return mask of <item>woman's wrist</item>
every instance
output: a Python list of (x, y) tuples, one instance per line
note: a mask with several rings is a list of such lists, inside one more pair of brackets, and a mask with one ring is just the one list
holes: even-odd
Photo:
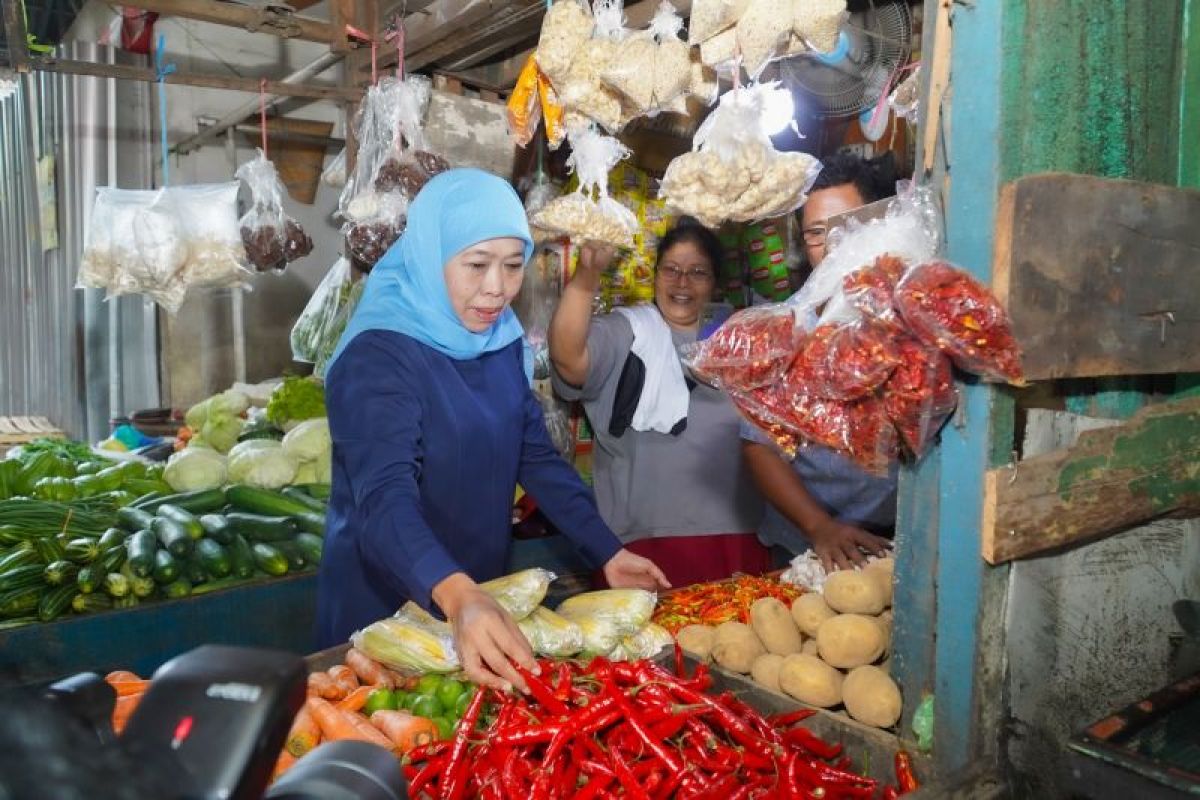
[(431, 594), (432, 598), (448, 620), (455, 618), (458, 614), (466, 598), (477, 588), (477, 584), (465, 573), (458, 572), (452, 574), (435, 585)]

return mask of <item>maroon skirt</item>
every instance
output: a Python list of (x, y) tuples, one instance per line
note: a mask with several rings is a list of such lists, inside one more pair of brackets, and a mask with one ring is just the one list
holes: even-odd
[[(754, 533), (715, 534), (641, 539), (624, 545), (629, 551), (649, 559), (660, 567), (673, 587), (678, 587), (727, 578), (735, 573), (762, 574), (771, 569), (771, 558), (769, 549), (763, 546)], [(601, 571), (594, 577), (599, 589), (608, 586)]]

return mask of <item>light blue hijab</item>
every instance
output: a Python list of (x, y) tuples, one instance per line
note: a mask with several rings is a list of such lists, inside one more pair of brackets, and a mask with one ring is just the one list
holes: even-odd
[(451, 258), (472, 245), (493, 238), (517, 238), (524, 242), (526, 262), (532, 256), (533, 244), (524, 208), (517, 194), (507, 181), (479, 169), (453, 169), (432, 178), (409, 205), (406, 231), (383, 256), (368, 276), (363, 295), (329, 362), (326, 373), (356, 335), (369, 330), (387, 330), (407, 335), (455, 360), (469, 360), (506, 347), (525, 334), (512, 308), (506, 308), (496, 323), (483, 333), (470, 332), (462, 323), (451, 305), (444, 277), (444, 266)]

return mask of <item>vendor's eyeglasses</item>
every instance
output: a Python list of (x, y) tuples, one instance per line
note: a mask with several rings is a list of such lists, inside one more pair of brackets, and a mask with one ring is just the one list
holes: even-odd
[(685, 277), (691, 282), (698, 283), (704, 283), (711, 282), (714, 278), (713, 274), (708, 270), (701, 268), (696, 268), (688, 270), (682, 270), (672, 265), (667, 265), (659, 268), (658, 272), (665, 277), (673, 281), (678, 282)]
[(822, 246), (825, 242), (828, 229), (824, 226), (816, 226), (802, 230), (803, 239), (806, 245), (814, 247)]

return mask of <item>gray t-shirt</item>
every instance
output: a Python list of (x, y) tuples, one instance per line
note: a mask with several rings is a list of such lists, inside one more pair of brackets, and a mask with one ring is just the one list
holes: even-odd
[[(618, 385), (634, 339), (628, 319), (616, 313), (593, 319), (588, 339), (589, 373), (583, 388), (571, 387), (555, 372), (554, 389), (565, 399), (582, 401), (595, 436), (594, 483), (600, 514), (623, 542), (652, 537), (756, 532), (764, 505), (742, 464), (738, 413), (722, 392), (700, 384), (691, 389), (686, 429), (676, 435), (627, 429), (618, 438), (609, 432)], [(672, 330), (675, 346), (694, 341), (695, 335)]]
[[(879, 476), (866, 472), (847, 457), (827, 447), (816, 445), (807, 445), (798, 449), (790, 464), (811, 495), (829, 515), (842, 522), (860, 527), (872, 532), (885, 532), (895, 525), (898, 464), (893, 462), (887, 475)], [(794, 553), (800, 553), (810, 549), (809, 539), (768, 502), (759, 533), (760, 540), (768, 546), (779, 545)], [(770, 437), (748, 422), (741, 421), (741, 435), (743, 439), (776, 448)]]

